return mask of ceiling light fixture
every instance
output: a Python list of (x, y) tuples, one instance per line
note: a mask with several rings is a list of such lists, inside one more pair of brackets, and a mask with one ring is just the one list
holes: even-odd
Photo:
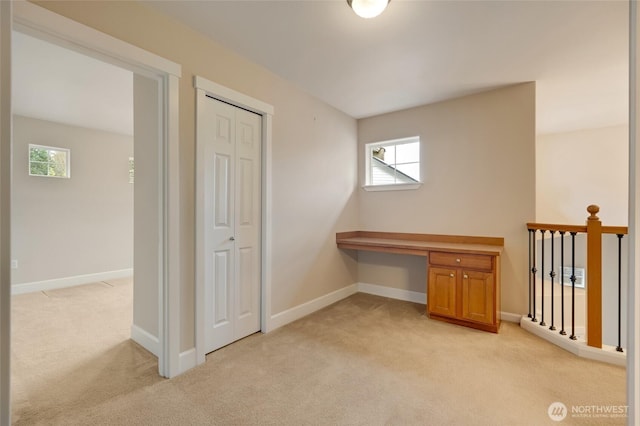
[(372, 18), (377, 16), (381, 14), (385, 9), (390, 1), (391, 0), (347, 0), (348, 5), (350, 6), (357, 15), (363, 18)]

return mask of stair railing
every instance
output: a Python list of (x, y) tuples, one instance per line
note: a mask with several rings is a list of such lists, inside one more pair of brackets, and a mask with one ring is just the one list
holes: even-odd
[[(551, 248), (551, 265), (548, 273), (551, 283), (550, 330), (556, 330), (554, 302), (554, 295), (555, 280), (557, 276), (555, 261), (555, 232), (560, 235), (560, 271), (564, 271), (565, 235), (569, 233), (571, 242), (571, 319), (571, 330), (570, 339), (576, 340), (575, 327), (575, 307), (576, 285), (575, 239), (577, 234), (582, 233), (586, 234), (587, 247), (586, 266), (586, 332), (585, 336), (587, 345), (598, 348), (602, 348), (602, 234), (615, 234), (618, 239), (618, 305), (617, 312), (618, 336), (617, 351), (622, 352), (621, 335), (622, 260), (622, 237), (628, 234), (628, 228), (620, 226), (603, 226), (598, 216), (599, 209), (598, 205), (589, 205), (586, 210), (590, 213), (584, 226), (534, 223), (526, 223), (529, 234), (529, 293), (528, 316), (532, 322), (539, 322), (539, 326), (547, 326), (545, 319), (545, 234), (549, 231)], [(540, 284), (541, 296), (540, 319), (537, 318), (536, 293), (537, 282), (536, 231), (541, 233)], [(566, 335), (565, 324), (565, 289), (564, 274), (560, 272), (561, 308), (560, 329), (559, 334)]]

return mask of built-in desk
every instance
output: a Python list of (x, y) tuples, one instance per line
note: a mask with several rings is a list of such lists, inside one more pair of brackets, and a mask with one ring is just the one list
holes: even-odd
[(505, 240), (500, 237), (486, 237), (358, 231), (336, 233), (336, 241), (338, 248), (414, 255), (426, 257), (427, 277), (426, 289), (427, 299), (427, 314), (431, 318), (497, 333), (500, 325), (500, 258)]

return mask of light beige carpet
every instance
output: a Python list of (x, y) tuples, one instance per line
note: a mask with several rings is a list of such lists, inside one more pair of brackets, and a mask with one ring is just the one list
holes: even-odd
[[(136, 379), (118, 376), (112, 380), (121, 382), (122, 391), (117, 394), (95, 390), (99, 396), (85, 400), (89, 382), (99, 390), (104, 380), (114, 374), (109, 368), (127, 358), (135, 364), (137, 356), (122, 357), (116, 362), (107, 361), (109, 352), (97, 359), (104, 361), (84, 365), (76, 372), (61, 372), (57, 377), (65, 383), (60, 391), (42, 390), (35, 395), (48, 395), (65, 404), (53, 409), (51, 400), (41, 414), (37, 408), (45, 400), (32, 401), (30, 415), (17, 421), (22, 424), (103, 425), (534, 425), (555, 424), (546, 413), (550, 404), (559, 400), (569, 407), (625, 405), (625, 369), (579, 358), (521, 330), (517, 324), (504, 323), (498, 335), (473, 330), (428, 319), (423, 312), (424, 306), (362, 294), (356, 294), (325, 309), (266, 335), (256, 334), (209, 355), (205, 364), (171, 380)], [(625, 424), (624, 418), (578, 418), (569, 416), (560, 424)], [(75, 373), (76, 380), (65, 379), (69, 373)], [(147, 363), (139, 369), (146, 375)], [(69, 392), (69, 397), (61, 397), (60, 392)], [(77, 381), (81, 390), (73, 390)]]
[(12, 423), (19, 424), (47, 423), (48, 419), (63, 418), (72, 410), (94, 406), (115, 397), (164, 380), (157, 376), (157, 361), (155, 357), (129, 339), (132, 320), (132, 279), (121, 279), (70, 288), (12, 296)]

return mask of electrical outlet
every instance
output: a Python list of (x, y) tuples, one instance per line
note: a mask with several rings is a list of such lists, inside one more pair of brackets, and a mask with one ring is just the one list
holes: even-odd
[(14, 260), (16, 259), (12, 260), (11, 261), (11, 269), (18, 269), (18, 260)]

